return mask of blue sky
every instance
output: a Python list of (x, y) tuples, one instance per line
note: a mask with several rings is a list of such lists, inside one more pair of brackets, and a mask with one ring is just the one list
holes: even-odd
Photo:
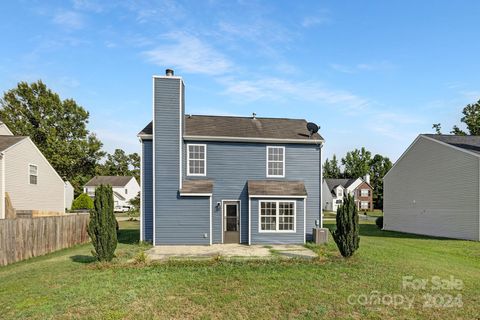
[(199, 114), (248, 115), (255, 111), (260, 116), (304, 118), (319, 124), (326, 142), (325, 154), (343, 156), (346, 151), (364, 146), (375, 153), (380, 153), (396, 160), (418, 133), (432, 132), (431, 124), (441, 122), (446, 133), (460, 120), (462, 107), (480, 99), (479, 27), (480, 1), (327, 1), (109, 1), (77, 0), (73, 1), (5, 1), (0, 5), (0, 33), (2, 37), (0, 55), (0, 91), (5, 91), (15, 86), (18, 81), (34, 81), (41, 79), (64, 98), (73, 98), (91, 113), (89, 128), (99, 136), (109, 151), (119, 147), (131, 152), (140, 150), (136, 134), (151, 118), (151, 75), (164, 73), (165, 67), (172, 67), (186, 82), (186, 113)]

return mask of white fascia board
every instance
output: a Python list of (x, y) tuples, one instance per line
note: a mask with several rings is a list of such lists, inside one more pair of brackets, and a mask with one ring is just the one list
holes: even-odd
[(277, 143), (300, 144), (321, 144), (325, 141), (323, 140), (299, 139), (287, 139), (265, 138), (236, 137), (232, 136), (233, 137), (221, 136), (192, 136), (184, 135), (183, 139), (193, 141), (214, 141), (237, 142), (248, 142), (271, 143)]
[(190, 197), (194, 196), (201, 197), (211, 197), (212, 195), (212, 193), (180, 193), (180, 196), (186, 196)]

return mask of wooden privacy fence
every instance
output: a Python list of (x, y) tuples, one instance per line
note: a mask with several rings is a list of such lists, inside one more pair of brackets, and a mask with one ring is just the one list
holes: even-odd
[(75, 214), (71, 215), (44, 217), (26, 218), (8, 219), (0, 220), (0, 265), (5, 265), (33, 257), (43, 255), (61, 249), (70, 247), (74, 245), (84, 243), (89, 240), (87, 229), (89, 218), (89, 214)]

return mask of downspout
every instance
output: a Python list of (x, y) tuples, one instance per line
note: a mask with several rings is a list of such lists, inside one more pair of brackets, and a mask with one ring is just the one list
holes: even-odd
[(323, 196), (322, 192), (323, 188), (322, 189), (323, 179), (323, 169), (322, 160), (323, 162), (322, 153), (323, 143), (320, 143), (319, 148), (319, 159), (320, 175), (319, 190), (320, 200), (319, 198), (320, 204), (319, 202), (320, 210), (320, 228), (323, 228)]

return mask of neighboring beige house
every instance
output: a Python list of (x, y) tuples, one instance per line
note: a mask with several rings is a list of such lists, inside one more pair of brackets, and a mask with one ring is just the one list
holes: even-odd
[(465, 136), (422, 134), (417, 137), (384, 178), (384, 229), (418, 234), (480, 241), (480, 136)]
[(64, 182), (29, 137), (19, 136), (13, 136), (10, 130), (2, 123), (0, 123), (0, 196), (2, 200), (0, 203), (0, 219), (5, 218), (6, 208), (5, 199), (8, 193), (12, 205), (15, 210), (25, 210), (32, 211), (39, 215), (58, 214), (63, 214), (65, 211), (65, 186)]
[(93, 198), (95, 194), (95, 190), (97, 186), (104, 185), (108, 185), (112, 186), (114, 198), (115, 211), (126, 211), (132, 207), (129, 201), (134, 198), (138, 195), (140, 191), (140, 187), (136, 179), (132, 176), (96, 176), (86, 183), (84, 187), (84, 192)]
[(74, 188), (69, 181), (65, 181), (65, 209), (70, 210), (71, 208), (72, 203), (74, 199)]

